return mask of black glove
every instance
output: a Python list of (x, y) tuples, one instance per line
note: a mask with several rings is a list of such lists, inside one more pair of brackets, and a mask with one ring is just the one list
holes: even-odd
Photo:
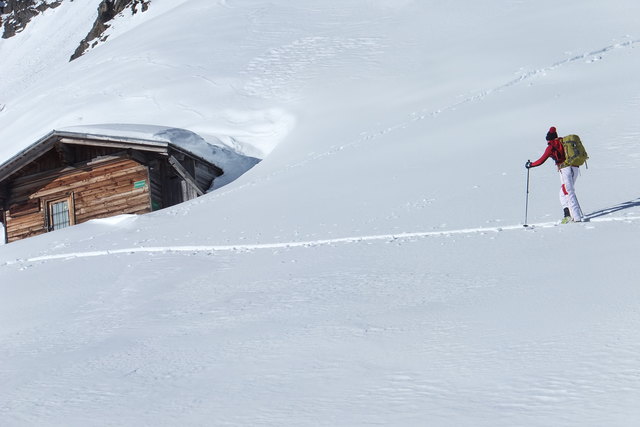
[(532, 167), (531, 165), (531, 161), (529, 160), (528, 159), (525, 165), (525, 169), (526, 168), (528, 169)]

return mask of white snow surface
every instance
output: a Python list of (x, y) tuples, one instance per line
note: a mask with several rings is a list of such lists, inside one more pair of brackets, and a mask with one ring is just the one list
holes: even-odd
[[(66, 63), (76, 44), (70, 29), (84, 37), (99, 0), (68, 1), (34, 19), (23, 33), (0, 43), (0, 162), (7, 159), (52, 130), (97, 123), (142, 124), (186, 131), (263, 161), (228, 185), (190, 202), (149, 214), (97, 220), (0, 247), (0, 418), (2, 426), (227, 426), (516, 426), (631, 426), (640, 424), (640, 288), (637, 274), (640, 237), (640, 3), (632, 0), (496, 0), (491, 2), (411, 0), (269, 0), (152, 0), (149, 11), (114, 23), (113, 36), (78, 60)], [(577, 183), (578, 198), (591, 221), (560, 226), (559, 177), (551, 162), (531, 170), (525, 229), (526, 159), (536, 160), (545, 148), (544, 134), (552, 124), (562, 134), (579, 133), (591, 156)]]

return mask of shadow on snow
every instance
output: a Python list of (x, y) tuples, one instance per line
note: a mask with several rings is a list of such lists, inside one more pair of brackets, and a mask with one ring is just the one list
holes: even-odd
[(586, 216), (587, 218), (591, 219), (611, 214), (615, 212), (640, 206), (640, 198), (636, 198), (638, 199), (631, 200), (617, 205), (612, 207), (602, 209), (591, 213)]

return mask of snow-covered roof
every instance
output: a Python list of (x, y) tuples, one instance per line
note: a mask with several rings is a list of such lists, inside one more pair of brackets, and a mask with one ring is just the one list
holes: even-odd
[(230, 148), (219, 139), (213, 136), (204, 137), (192, 131), (180, 128), (154, 125), (134, 124), (97, 124), (95, 125), (77, 126), (61, 128), (58, 132), (64, 132), (84, 135), (88, 137), (96, 137), (111, 138), (147, 144), (167, 144), (176, 149), (190, 154), (222, 169), (224, 173), (214, 181), (214, 186), (211, 190), (219, 188), (233, 181), (257, 164), (261, 160), (236, 152)]
[(207, 158), (207, 149), (198, 145), (209, 145), (206, 141), (191, 132), (185, 130), (151, 126), (113, 125), (105, 125), (103, 126), (90, 126), (69, 128), (54, 130), (18, 153), (0, 166), (0, 180), (4, 179), (33, 160), (51, 149), (55, 142), (66, 139), (81, 139), (104, 145), (115, 145), (122, 144), (143, 151), (168, 152), (170, 147), (194, 156), (213, 165), (216, 163)]
[(255, 165), (259, 160), (236, 153), (227, 148), (218, 140), (219, 145), (212, 144), (194, 132), (184, 129), (163, 126), (128, 124), (102, 124), (95, 125), (67, 127), (52, 131), (15, 155), (0, 166), (0, 180), (5, 179), (37, 157), (51, 149), (54, 143), (64, 138), (79, 139), (96, 142), (107, 145), (124, 143), (128, 146), (144, 151), (167, 152), (170, 148), (192, 156), (217, 167), (224, 171), (224, 178), (215, 184), (217, 188), (230, 182)]
[(90, 137), (98, 137), (145, 143), (158, 143), (173, 146), (210, 162), (215, 164), (215, 160), (211, 155), (211, 151), (212, 145), (199, 135), (189, 130), (171, 127), (151, 125), (127, 124), (101, 124), (97, 125), (77, 126), (61, 128), (58, 132), (79, 135), (84, 135)]

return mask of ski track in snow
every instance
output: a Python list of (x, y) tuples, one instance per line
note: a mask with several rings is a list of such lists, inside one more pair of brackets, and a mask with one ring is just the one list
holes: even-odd
[(468, 96), (457, 102), (433, 111), (425, 111), (411, 113), (411, 119), (406, 122), (396, 124), (376, 133), (363, 133), (360, 139), (344, 145), (333, 151), (317, 157), (320, 157), (335, 153), (342, 150), (348, 146), (357, 145), (363, 142), (372, 140), (394, 131), (407, 128), (412, 123), (429, 118), (434, 118), (446, 112), (453, 111), (465, 105), (479, 101), (491, 95), (502, 91), (538, 76), (555, 70), (566, 65), (580, 61), (591, 63), (601, 60), (605, 54), (609, 53), (617, 49), (633, 48), (636, 44), (640, 43), (640, 39), (632, 39), (624, 42), (612, 44), (605, 47), (581, 54), (559, 61), (548, 66), (526, 72), (522, 74), (518, 77), (491, 89), (482, 90), (475, 94)]
[[(371, 132), (363, 131), (358, 138), (349, 142), (331, 147), (323, 153), (315, 153), (304, 160), (290, 165), (286, 168), (261, 177), (263, 182), (281, 174), (286, 170), (302, 167), (313, 161), (319, 160), (336, 154), (348, 148), (352, 148), (375, 140), (392, 132), (408, 128), (412, 124), (430, 118), (435, 118), (446, 112), (454, 111), (462, 106), (480, 101), (494, 94), (498, 93), (531, 79), (570, 64), (582, 61), (588, 64), (602, 60), (604, 56), (616, 50), (632, 48), (640, 43), (640, 39), (631, 39), (626, 41), (613, 44), (581, 54), (575, 55), (547, 66), (525, 72), (519, 76), (507, 82), (490, 89), (481, 90), (456, 102), (432, 111), (424, 110), (411, 113), (408, 120), (389, 126), (381, 130)], [(248, 186), (256, 185), (254, 180), (241, 185), (215, 193), (215, 197), (222, 197)], [(362, 43), (375, 43), (370, 39), (363, 39)], [(252, 63), (254, 68), (259, 66)], [(251, 85), (256, 83), (252, 81)]]
[[(268, 249), (281, 249), (374, 241), (397, 240), (438, 236), (445, 236), (467, 234), (478, 234), (523, 229), (522, 224), (498, 227), (485, 227), (450, 230), (417, 232), (349, 237), (308, 241), (256, 244), (179, 246), (127, 248), (47, 255), (4, 262), (8, 265), (19, 263), (94, 257), (121, 254), (183, 252), (199, 253), (233, 251), (248, 251)], [(473, 103), (540, 75), (578, 61), (594, 62), (602, 59), (604, 55), (617, 49), (631, 48), (640, 43), (640, 39), (632, 39), (571, 57), (541, 68), (524, 73), (518, 77), (494, 88), (480, 91), (457, 102), (436, 110), (411, 113), (410, 119), (376, 132), (363, 132), (358, 139), (332, 148), (324, 153), (318, 153), (298, 163), (290, 165), (287, 169), (303, 166), (309, 162), (333, 155), (347, 148), (371, 141), (394, 131), (406, 128), (412, 123), (429, 118), (434, 118), (445, 112), (452, 111), (466, 104)], [(591, 222), (603, 222), (639, 220), (640, 217), (591, 218)], [(214, 195), (220, 197), (256, 183), (252, 181), (233, 189), (220, 192)], [(556, 222), (531, 224), (531, 228), (547, 228), (557, 226)], [(262, 178), (267, 180), (284, 172), (280, 170)]]
[[(246, 252), (269, 249), (287, 249), (303, 247), (313, 247), (340, 244), (348, 244), (377, 241), (388, 241), (407, 240), (417, 238), (436, 237), (471, 234), (497, 233), (502, 231), (527, 230), (521, 224), (495, 227), (483, 227), (436, 231), (410, 232), (392, 234), (372, 235), (315, 240), (311, 241), (285, 242), (227, 245), (194, 245), (176, 246), (138, 247), (46, 255), (23, 259), (18, 259), (6, 262), (2, 265), (11, 265), (23, 263), (96, 257), (123, 254), (156, 253), (201, 253), (224, 252)], [(640, 216), (627, 216), (623, 217), (595, 218), (589, 220), (586, 224), (593, 222), (627, 222), (640, 220)], [(558, 222), (546, 222), (527, 225), (528, 229), (545, 228), (550, 228), (558, 226)]]

